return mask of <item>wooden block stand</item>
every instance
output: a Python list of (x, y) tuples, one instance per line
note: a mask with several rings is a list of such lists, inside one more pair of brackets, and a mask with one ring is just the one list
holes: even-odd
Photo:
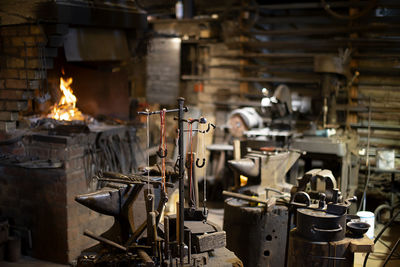
[(365, 234), (362, 238), (344, 238), (343, 240), (331, 242), (318, 242), (310, 241), (300, 236), (297, 232), (295, 227), (290, 233), (289, 241), (288, 262), (289, 267), (346, 267), (352, 267), (354, 264), (354, 253), (359, 252), (365, 253), (368, 252), (373, 252), (374, 244)]

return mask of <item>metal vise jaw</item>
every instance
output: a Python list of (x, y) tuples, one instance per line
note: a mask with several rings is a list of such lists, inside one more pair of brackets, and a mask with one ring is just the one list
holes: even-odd
[(326, 169), (325, 170), (319, 169), (313, 169), (304, 174), (304, 176), (297, 179), (298, 185), (293, 187), (291, 190), (292, 197), (296, 192), (300, 192), (300, 191), (308, 193), (312, 199), (319, 199), (319, 195), (322, 193), (325, 194), (327, 202), (335, 202), (333, 203), (341, 202), (341, 198), (340, 193), (337, 187), (337, 183), (335, 178), (330, 170)]

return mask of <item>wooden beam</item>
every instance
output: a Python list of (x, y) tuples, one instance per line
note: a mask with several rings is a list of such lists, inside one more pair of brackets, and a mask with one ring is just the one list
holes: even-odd
[(400, 25), (396, 24), (392, 25), (387, 24), (385, 25), (372, 25), (341, 27), (332, 27), (310, 28), (305, 28), (289, 30), (262, 30), (244, 31), (240, 32), (243, 34), (252, 35), (281, 36), (303, 36), (322, 35), (343, 34), (347, 34), (357, 32), (367, 32), (369, 33), (373, 32), (377, 32), (381, 33), (384, 31), (389, 31), (393, 33), (400, 33)]
[(248, 48), (266, 48), (279, 50), (290, 49), (299, 50), (299, 49), (308, 51), (312, 50), (317, 51), (323, 51), (327, 49), (334, 49), (336, 50), (340, 47), (348, 47), (350, 43), (353, 47), (374, 48), (376, 49), (381, 48), (398, 48), (400, 45), (400, 40), (396, 39), (373, 39), (359, 38), (355, 39), (349, 38), (341, 38), (340, 40), (332, 39), (314, 39), (301, 41), (297, 40), (283, 41), (265, 41), (231, 42), (226, 42), (227, 47), (233, 47), (231, 48), (244, 46)]
[(235, 78), (213, 77), (207, 77), (192, 75), (182, 75), (181, 78), (183, 80), (205, 81), (217, 80), (220, 81), (228, 81), (249, 82), (271, 82), (292, 83), (319, 83), (321, 79), (308, 79), (292, 78), (270, 77), (263, 78), (259, 77), (245, 77)]

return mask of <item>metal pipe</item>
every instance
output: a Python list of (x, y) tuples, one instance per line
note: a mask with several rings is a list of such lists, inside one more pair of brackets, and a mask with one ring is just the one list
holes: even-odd
[[(400, 210), (398, 210), (393, 216), (390, 220), (381, 230), (376, 236), (374, 240), (374, 245), (379, 240), (382, 235), (386, 230), (395, 220), (400, 213)], [(370, 254), (370, 252), (368, 252), (364, 258), (363, 267), (366, 267), (366, 265), (368, 258)]]
[(112, 241), (101, 236), (96, 235), (93, 233), (87, 230), (85, 230), (84, 233), (84, 235), (89, 237), (97, 241), (101, 242), (119, 249), (125, 252), (127, 251), (127, 248), (120, 245)]
[(389, 254), (385, 260), (384, 265), (383, 263), (383, 267), (387, 266), (386, 265), (389, 261), (392, 255), (393, 255), (397, 248), (400, 242), (400, 237), (396, 242), (392, 249), (391, 250)]
[(187, 238), (188, 242), (187, 240), (188, 252), (188, 262), (187, 262), (190, 266), (191, 262), (191, 231), (190, 229), (186, 229), (185, 231), (187, 234)]
[(184, 264), (184, 161), (183, 154), (184, 156), (183, 145), (183, 116), (184, 108), (183, 106), (184, 102), (184, 98), (180, 97), (178, 100), (178, 107), (179, 105), (178, 114), (178, 123), (179, 135), (178, 146), (179, 154), (178, 152), (179, 158), (179, 215), (179, 238), (178, 243), (179, 247), (180, 265), (183, 266)]
[(369, 102), (368, 121), (368, 128), (367, 145), (367, 149), (366, 154), (367, 152), (366, 158), (367, 174), (367, 178), (365, 182), (365, 185), (362, 197), (362, 200), (360, 201), (360, 205), (358, 209), (359, 212), (362, 208), (365, 212), (366, 208), (366, 197), (367, 197), (366, 193), (368, 186), (370, 178), (370, 165), (369, 160), (370, 144), (371, 124), (371, 97), (369, 97)]
[(271, 201), (266, 200), (258, 198), (259, 197), (253, 197), (238, 193), (237, 193), (226, 191), (224, 189), (223, 194), (224, 196), (228, 196), (244, 200), (255, 203), (261, 203), (267, 205), (271, 205)]
[(168, 216), (164, 216), (164, 250), (165, 256), (169, 261), (170, 255), (170, 245), (169, 222), (169, 218)]
[[(179, 100), (182, 99), (182, 108), (180, 107), (177, 109), (172, 109), (164, 111), (167, 113), (174, 112), (178, 112), (178, 113), (182, 111), (182, 115), (184, 110), (186, 113), (188, 110), (188, 108), (187, 107), (183, 107), (183, 103), (184, 99), (183, 98), (179, 98), (178, 101), (179, 104)], [(149, 112), (141, 111), (139, 112), (138, 113), (138, 114), (143, 115), (149, 115), (160, 114), (161, 111), (153, 111)]]
[(284, 267), (287, 267), (288, 265), (288, 258), (289, 242), (289, 238), (291, 227), (292, 211), (292, 207), (289, 206), (288, 211), (288, 217), (287, 232), (286, 240), (285, 251), (285, 260)]

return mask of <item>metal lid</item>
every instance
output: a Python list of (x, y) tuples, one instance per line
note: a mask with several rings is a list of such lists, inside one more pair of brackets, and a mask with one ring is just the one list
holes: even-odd
[(337, 215), (327, 213), (324, 211), (313, 210), (309, 209), (301, 208), (302, 209), (297, 209), (297, 213), (298, 212), (302, 214), (314, 217), (325, 218), (337, 218), (342, 217)]

